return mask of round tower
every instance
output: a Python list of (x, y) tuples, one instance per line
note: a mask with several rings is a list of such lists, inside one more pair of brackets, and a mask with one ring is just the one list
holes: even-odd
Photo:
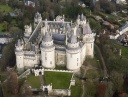
[(20, 74), (21, 73), (24, 71), (24, 64), (23, 63), (24, 59), (23, 61), (24, 57), (23, 49), (23, 45), (20, 40), (20, 38), (15, 46), (16, 47), (15, 51), (16, 57), (16, 62), (17, 70)]
[(41, 54), (42, 66), (45, 68), (54, 69), (55, 67), (55, 45), (54, 47), (52, 37), (47, 31), (43, 37), (43, 38), (41, 46)]
[(40, 13), (38, 11), (35, 15), (34, 20), (34, 27), (36, 27), (41, 20), (42, 22), (42, 18)]
[(75, 35), (72, 34), (69, 38), (67, 44), (66, 52), (67, 62), (67, 69), (70, 70), (76, 71), (80, 69), (81, 65), (81, 49), (79, 45), (79, 43)]
[(92, 32), (92, 31), (88, 22), (85, 26), (86, 29), (84, 30), (86, 30), (84, 34), (83, 32), (83, 41), (85, 42), (86, 48), (86, 56), (93, 58), (94, 56), (94, 45), (95, 35), (97, 34), (93, 33)]

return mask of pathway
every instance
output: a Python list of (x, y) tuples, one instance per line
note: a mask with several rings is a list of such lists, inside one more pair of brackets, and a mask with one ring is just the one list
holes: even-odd
[(108, 71), (103, 57), (101, 52), (98, 46), (95, 44), (96, 49), (97, 49), (101, 59), (103, 66), (104, 78), (107, 78), (108, 76), (107, 70)]

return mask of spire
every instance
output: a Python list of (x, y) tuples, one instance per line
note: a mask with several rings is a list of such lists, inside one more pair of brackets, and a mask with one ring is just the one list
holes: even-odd
[(71, 43), (77, 43), (77, 41), (78, 43), (77, 38), (74, 34), (73, 32), (69, 38), (68, 42)]
[(77, 19), (80, 19), (80, 15), (78, 13)]
[(21, 46), (21, 41), (22, 40), (18, 39), (16, 46)]
[(47, 33), (48, 29), (48, 23), (46, 18), (45, 20), (45, 30)]
[(81, 16), (81, 20), (83, 20), (84, 16), (82, 12)]

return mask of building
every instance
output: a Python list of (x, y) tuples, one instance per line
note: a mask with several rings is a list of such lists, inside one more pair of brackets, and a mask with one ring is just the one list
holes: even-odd
[(78, 71), (85, 60), (86, 57), (90, 57), (93, 58), (94, 56), (94, 47), (95, 33), (93, 33), (88, 22), (86, 21), (86, 17), (82, 14), (83, 15), (78, 15), (78, 17), (75, 23), (65, 21), (64, 19), (64, 15), (62, 16), (60, 16), (60, 20), (58, 16), (56, 20), (55, 18), (54, 21), (48, 21), (47, 19), (43, 21), (40, 13), (37, 12), (34, 18), (34, 29), (32, 32), (32, 26), (30, 25), (26, 25), (25, 28), (24, 37), (23, 39), (19, 39), (16, 45), (15, 53), (16, 55), (16, 60), (17, 70), (20, 72), (24, 71), (26, 69), (31, 68), (38, 65), (43, 66), (41, 67), (49, 69), (53, 69), (57, 66), (55, 65), (62, 66), (66, 66), (67, 69), (73, 71)]
[(11, 36), (8, 34), (0, 34), (0, 59), (2, 56), (2, 51), (5, 45), (12, 41), (13, 40)]
[(24, 0), (25, 6), (28, 6), (35, 7), (35, 1), (33, 0)]
[(116, 0), (116, 4), (127, 4), (126, 0)]

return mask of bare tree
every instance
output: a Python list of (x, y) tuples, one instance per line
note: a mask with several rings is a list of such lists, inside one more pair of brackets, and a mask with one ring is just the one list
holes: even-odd
[(8, 72), (8, 76), (6, 84), (6, 88), (9, 93), (13, 94), (17, 94), (18, 92), (19, 85), (18, 82), (17, 73), (13, 70), (9, 70)]
[(26, 80), (20, 90), (20, 97), (32, 97), (33, 94), (32, 93), (31, 88), (28, 82)]

